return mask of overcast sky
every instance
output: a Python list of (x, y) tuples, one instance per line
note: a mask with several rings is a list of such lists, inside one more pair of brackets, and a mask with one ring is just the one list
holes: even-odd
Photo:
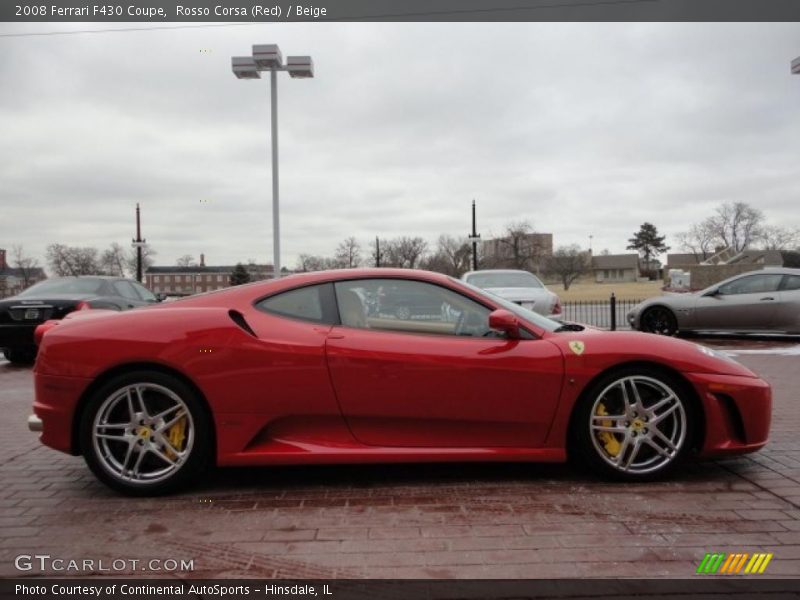
[[(45, 246), (54, 242), (103, 248), (116, 241), (128, 247), (134, 232), (134, 204), (142, 205), (144, 235), (157, 252), (157, 264), (172, 264), (180, 255), (205, 253), (209, 264), (272, 260), (268, 81), (238, 81), (230, 71), (230, 56), (250, 54), (252, 43), (279, 43), (285, 55), (311, 54), (317, 75), (309, 81), (279, 77), (279, 112), (283, 264), (293, 267), (300, 252), (331, 255), (340, 239), (353, 235), (366, 245), (377, 236), (421, 235), (433, 243), (440, 232), (459, 236), (469, 232), (471, 200), (477, 199), (479, 232), (485, 237), (500, 234), (507, 222), (527, 219), (537, 231), (553, 232), (555, 246), (575, 243), (620, 253), (643, 221), (651, 221), (677, 247), (676, 235), (726, 201), (745, 201), (763, 210), (771, 224), (800, 227), (800, 76), (791, 76), (788, 63), (800, 53), (800, 24), (294, 24), (0, 38), (0, 247), (22, 244), (43, 263)], [(107, 28), (109, 24), (0, 24), (0, 34)]]

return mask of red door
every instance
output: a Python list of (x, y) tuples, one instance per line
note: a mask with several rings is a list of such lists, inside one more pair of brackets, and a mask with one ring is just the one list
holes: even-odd
[(352, 433), (363, 444), (378, 446), (423, 447), (534, 447), (542, 445), (551, 424), (562, 385), (563, 361), (560, 351), (546, 340), (515, 340), (404, 333), (335, 326), (328, 335), (326, 351), (336, 396)]

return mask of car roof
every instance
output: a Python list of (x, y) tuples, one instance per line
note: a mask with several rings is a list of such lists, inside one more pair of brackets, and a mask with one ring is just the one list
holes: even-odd
[(466, 272), (463, 276), (475, 274), (493, 273), (510, 274), (523, 273), (529, 275), (534, 275), (530, 272), (525, 270), (515, 269), (485, 269), (479, 270)]

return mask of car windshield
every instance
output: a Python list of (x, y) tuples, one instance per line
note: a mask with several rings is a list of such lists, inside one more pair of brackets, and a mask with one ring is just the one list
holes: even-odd
[(561, 324), (545, 317), (531, 310), (524, 308), (517, 304), (504, 299), (496, 295), (469, 282), (459, 281), (451, 277), (452, 280), (473, 290), (494, 303), (543, 329), (550, 332), (554, 332), (562, 326)]
[(475, 273), (467, 276), (467, 281), (473, 285), (483, 289), (492, 288), (543, 288), (542, 284), (533, 274), (522, 272), (486, 272), (484, 273)]
[(34, 297), (49, 294), (96, 294), (100, 292), (105, 282), (101, 279), (65, 278), (61, 279), (52, 279), (44, 281), (33, 286), (18, 294), (18, 297)]

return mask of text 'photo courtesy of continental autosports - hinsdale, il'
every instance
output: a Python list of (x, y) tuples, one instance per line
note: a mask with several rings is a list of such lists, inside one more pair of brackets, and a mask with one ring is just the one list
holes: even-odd
[(606, 331), (550, 318), (461, 280), (433, 272), (384, 268), (329, 271), (293, 275), (122, 312), (97, 310), (75, 311), (65, 320), (44, 322), (36, 332), (40, 343), (35, 368), (36, 401), (29, 424), (50, 448), (83, 457), (94, 474), (111, 488), (132, 495), (160, 494), (188, 486), (211, 466), (474, 461), (574, 462), (612, 479), (634, 481), (661, 478), (695, 457), (746, 453), (760, 449), (767, 442), (771, 409), (771, 387), (747, 368), (722, 353), (686, 340), (631, 331)]

